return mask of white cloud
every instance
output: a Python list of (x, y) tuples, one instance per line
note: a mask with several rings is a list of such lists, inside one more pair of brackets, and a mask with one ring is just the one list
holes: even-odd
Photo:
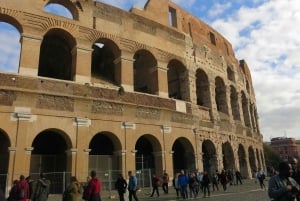
[(229, 2), (227, 2), (223, 4), (219, 3), (214, 4), (210, 11), (208, 13), (209, 17), (214, 17), (218, 16), (222, 14), (227, 10), (230, 9), (231, 5), (231, 3)]
[(240, 59), (245, 59), (251, 69), (253, 82), (256, 95), (258, 111), (260, 118), (260, 127), (265, 140), (269, 140), (269, 137), (283, 136), (285, 131), (288, 137), (300, 138), (300, 128), (299, 124), (300, 116), (300, 87), (299, 83), (300, 71), (300, 27), (296, 25), (300, 24), (300, 9), (297, 0), (290, 0), (286, 1), (278, 0), (272, 0), (265, 3), (256, 8), (249, 8), (243, 7), (236, 13), (225, 19), (218, 19), (211, 25), (218, 30), (231, 42), (236, 50), (236, 56)]
[(11, 72), (17, 72), (18, 70), (19, 63), (20, 49), (20, 35), (18, 31), (14, 28), (12, 26), (5, 23), (0, 23), (0, 45), (1, 43), (0, 50), (0, 71)]

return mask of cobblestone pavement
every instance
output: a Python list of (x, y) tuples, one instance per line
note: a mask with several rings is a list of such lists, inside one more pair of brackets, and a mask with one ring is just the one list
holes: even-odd
[[(243, 185), (232, 185), (231, 187), (229, 184), (226, 192), (223, 191), (221, 186), (219, 186), (220, 191), (215, 191), (211, 193), (210, 197), (203, 198), (203, 192), (195, 199), (188, 199), (191, 200), (198, 201), (202, 200), (209, 201), (268, 201), (270, 200), (267, 194), (267, 190), (260, 189), (259, 184), (254, 182), (254, 180), (243, 180)], [(169, 187), (169, 194), (164, 194), (160, 187), (160, 197), (155, 197), (156, 195), (155, 193), (154, 197), (149, 197), (151, 189), (143, 189), (138, 192), (139, 201), (180, 201), (183, 199), (176, 199), (175, 191), (173, 187)], [(102, 201), (107, 201), (111, 200), (114, 201), (118, 201), (118, 196), (116, 191), (112, 191), (109, 196), (108, 192), (101, 193)], [(48, 201), (61, 201), (61, 195), (50, 195)], [(125, 198), (127, 198), (128, 194), (125, 194)], [(267, 180), (265, 183), (267, 184)]]

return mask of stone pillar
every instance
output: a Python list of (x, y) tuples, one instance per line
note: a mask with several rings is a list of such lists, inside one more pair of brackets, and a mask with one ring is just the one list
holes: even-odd
[(187, 82), (188, 86), (187, 86), (189, 90), (189, 93), (184, 96), (183, 100), (191, 101), (193, 104), (197, 105), (197, 101), (196, 84), (196, 75), (195, 71), (192, 70), (187, 72), (188, 76), (188, 80)]
[(158, 95), (161, 97), (168, 98), (168, 84), (167, 65), (169, 64), (162, 62), (158, 62), (157, 70), (157, 74), (158, 80), (157, 78), (158, 84)]
[(91, 124), (91, 120), (87, 118), (79, 117), (75, 117), (73, 120), (73, 126), (76, 126), (76, 131), (75, 144), (74, 142), (75, 148), (79, 151), (76, 151), (74, 164), (73, 162), (71, 166), (72, 174), (74, 169), (74, 174), (80, 182), (81, 181), (86, 181), (86, 178), (89, 174), (88, 170), (89, 158), (89, 153), (91, 150), (86, 148), (87, 144), (88, 144), (87, 139), (85, 135), (89, 132), (89, 128)]
[(124, 140), (125, 138), (124, 146), (124, 151), (123, 149), (124, 155), (124, 171), (127, 178), (128, 176), (128, 171), (136, 172), (135, 171), (136, 169), (135, 164), (136, 166), (135, 160), (135, 156), (136, 150), (134, 149), (135, 145), (132, 139), (133, 131), (136, 127), (136, 124), (131, 122), (127, 122), (123, 121), (125, 122), (121, 122), (121, 129), (125, 130), (124, 131)]
[(18, 179), (14, 174), (15, 170), (14, 169), (16, 153), (16, 147), (8, 147), (9, 155), (9, 159), (8, 170), (7, 175), (8, 173), (7, 183), (7, 187), (10, 188), (12, 186), (13, 180)]
[(33, 76), (37, 76), (38, 74), (39, 61), (40, 53), (40, 49), (43, 37), (32, 35), (26, 33), (22, 33), (21, 38), (21, 44), (20, 63), (19, 73), (20, 75)]
[(72, 65), (76, 68), (75, 75), (75, 81), (81, 83), (90, 83), (91, 81), (91, 65), (92, 55), (93, 49), (88, 47), (78, 46), (77, 47), (74, 51), (76, 51), (76, 56), (77, 57), (73, 56), (73, 60), (74, 64)]
[(115, 70), (116, 76), (116, 80), (124, 89), (126, 93), (126, 91), (133, 92), (134, 90), (134, 74), (133, 67), (134, 61), (133, 56), (135, 56), (131, 53), (123, 50), (121, 53), (121, 57), (116, 59), (114, 62), (116, 66), (116, 72)]
[(76, 165), (77, 154), (77, 150), (76, 148), (72, 148), (68, 150), (67, 151), (67, 169), (70, 170), (71, 170), (71, 175), (76, 175), (76, 167), (75, 163)]
[(252, 179), (253, 174), (252, 176), (252, 170), (250, 166), (249, 156), (249, 152), (246, 151), (245, 153), (246, 161), (247, 173), (249, 174), (245, 175), (246, 177), (247, 178)]
[(32, 149), (34, 148), (30, 147), (26, 144), (27, 140), (27, 135), (26, 131), (28, 131), (28, 126), (29, 128), (31, 122), (36, 120), (36, 115), (29, 114), (31, 113), (31, 112), (30, 108), (23, 107), (16, 107), (15, 109), (15, 113), (13, 113), (11, 119), (12, 121), (16, 121), (16, 129), (15, 138), (16, 140), (14, 144), (15, 148), (15, 156), (13, 160), (14, 165), (12, 174), (13, 174), (14, 179), (18, 179), (21, 174), (26, 175), (30, 174), (29, 173), (30, 163), (30, 155), (28, 155), (28, 151), (31, 154)]

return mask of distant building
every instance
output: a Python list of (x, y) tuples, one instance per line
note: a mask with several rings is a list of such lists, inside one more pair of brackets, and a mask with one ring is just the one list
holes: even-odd
[(271, 146), (274, 151), (279, 154), (282, 159), (286, 161), (287, 161), (292, 158), (299, 158), (298, 153), (298, 146), (297, 146), (295, 138), (280, 137), (276, 137), (271, 139)]

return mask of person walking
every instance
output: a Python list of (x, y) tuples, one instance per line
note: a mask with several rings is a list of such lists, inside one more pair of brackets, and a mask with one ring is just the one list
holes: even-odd
[(194, 172), (190, 172), (189, 175), (189, 186), (190, 194), (190, 198), (196, 198), (198, 194), (197, 190), (198, 186), (198, 183), (197, 178)]
[(210, 179), (208, 173), (205, 171), (204, 170), (203, 177), (203, 188), (204, 196), (202, 197), (210, 197)]
[(223, 188), (224, 192), (228, 191), (227, 190), (227, 184), (228, 180), (227, 175), (225, 171), (226, 170), (222, 170), (220, 174), (220, 179), (219, 177), (220, 181), (220, 182)]
[(180, 188), (182, 198), (184, 199), (188, 199), (188, 196), (187, 187), (189, 183), (189, 179), (187, 175), (185, 174), (184, 170), (181, 170), (181, 172), (178, 178), (178, 184)]
[(80, 184), (75, 176), (72, 176), (70, 180), (70, 183), (66, 189), (63, 196), (63, 201), (81, 201), (82, 195), (82, 188), (81, 184)]
[(299, 193), (298, 193), (300, 189), (298, 183), (291, 177), (290, 176), (291, 167), (290, 166), (287, 162), (281, 162), (279, 165), (278, 170), (279, 168), (279, 174), (272, 176), (269, 181), (268, 186), (268, 194), (270, 198), (270, 199), (278, 201), (294, 201)]
[(51, 184), (49, 180), (45, 177), (44, 173), (40, 173), (40, 178), (36, 181), (35, 188), (33, 192), (33, 201), (47, 201), (50, 191), (50, 184)]
[(236, 170), (235, 175), (236, 173), (237, 185), (239, 182), (241, 186), (242, 184), (242, 176), (240, 172), (241, 171)]
[(20, 201), (26, 201), (30, 199), (30, 194), (29, 185), (27, 181), (25, 179), (24, 175), (22, 175), (21, 174), (20, 179), (16, 184), (16, 191), (17, 195), (16, 193), (17, 199), (15, 200)]
[(163, 171), (162, 180), (162, 188), (165, 194), (168, 194), (168, 188), (169, 180), (169, 176), (167, 172), (166, 171), (166, 170)]
[(101, 183), (99, 179), (98, 179), (96, 175), (96, 171), (92, 170), (90, 173), (91, 178), (89, 182), (88, 181), (87, 192), (87, 201), (101, 201), (101, 195), (100, 197), (101, 189)]
[(135, 175), (133, 175), (132, 171), (128, 171), (129, 180), (128, 185), (129, 197), (128, 195), (129, 201), (132, 201), (132, 197), (134, 197), (135, 201), (138, 201), (138, 198), (136, 194), (137, 188), (137, 179)]
[(173, 181), (173, 185), (176, 192), (177, 199), (178, 198), (180, 197), (180, 187), (178, 183), (178, 178), (180, 174), (181, 173), (176, 173), (174, 178)]
[(159, 178), (154, 174), (152, 176), (152, 192), (150, 196), (150, 197), (154, 197), (153, 196), (156, 191), (157, 197), (161, 196), (159, 195), (159, 191), (158, 187), (159, 187), (161, 183)]
[(213, 173), (212, 178), (212, 186), (214, 192), (216, 188), (217, 191), (219, 191), (218, 183), (219, 181), (219, 174), (217, 169), (215, 173)]
[(264, 182), (265, 178), (265, 174), (262, 168), (261, 168), (259, 172), (257, 173), (257, 177), (259, 181), (260, 186), (262, 190), (266, 190), (264, 189), (266, 188)]
[(125, 201), (124, 197), (125, 191), (126, 193), (127, 183), (122, 174), (119, 174), (119, 175), (115, 184), (115, 188), (117, 189), (119, 197), (119, 201)]

